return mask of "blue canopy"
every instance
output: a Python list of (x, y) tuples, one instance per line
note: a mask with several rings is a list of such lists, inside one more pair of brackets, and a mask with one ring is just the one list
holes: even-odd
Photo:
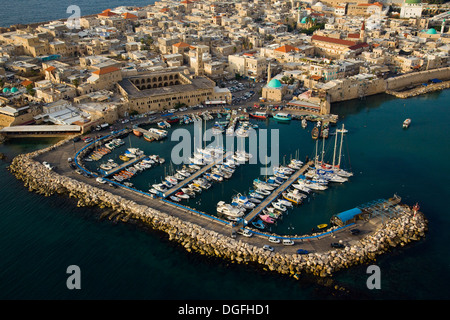
[(344, 224), (346, 224), (346, 222), (352, 219), (356, 216), (362, 213), (362, 211), (361, 210), (357, 208), (353, 208), (353, 209), (348, 210), (340, 213), (336, 215), (336, 219), (337, 218)]

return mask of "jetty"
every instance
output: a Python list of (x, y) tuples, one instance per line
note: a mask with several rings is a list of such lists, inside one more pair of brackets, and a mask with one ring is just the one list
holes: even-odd
[(308, 163), (304, 164), (302, 168), (293, 173), (286, 181), (277, 188), (273, 190), (273, 192), (251, 211), (248, 215), (244, 217), (243, 222), (247, 224), (249, 223), (258, 215), (278, 197), (289, 187), (296, 181), (297, 181), (302, 174), (315, 162), (309, 161)]
[(133, 130), (140, 132), (145, 136), (151, 137), (151, 138), (155, 140), (159, 140), (163, 139), (163, 136), (159, 135), (156, 133), (136, 126), (136, 127), (133, 128)]
[(108, 177), (134, 164), (147, 157), (146, 155), (142, 154), (118, 166), (108, 171), (103, 171), (103, 177)]
[(168, 197), (185, 185), (196, 179), (203, 174), (209, 170), (215, 165), (221, 163), (225, 160), (230, 157), (235, 153), (231, 151), (228, 151), (221, 157), (209, 164), (203, 167), (173, 187), (165, 192), (163, 193), (164, 197)]

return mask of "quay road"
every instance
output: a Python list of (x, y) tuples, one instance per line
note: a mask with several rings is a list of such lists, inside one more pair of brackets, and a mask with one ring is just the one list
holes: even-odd
[[(106, 184), (100, 184), (96, 182), (94, 178), (78, 174), (69, 165), (68, 158), (74, 158), (75, 153), (85, 145), (83, 141), (71, 143), (67, 143), (55, 149), (38, 156), (34, 159), (40, 162), (46, 161), (55, 167), (54, 172), (105, 190), (115, 195), (155, 209), (178, 218), (198, 225), (206, 229), (211, 230), (230, 237), (232, 230), (232, 226), (219, 223), (212, 219), (207, 218), (194, 214), (190, 211), (168, 203), (159, 199), (152, 198), (126, 188), (118, 187), (115, 188)], [(362, 231), (359, 235), (351, 235), (347, 229), (343, 229), (332, 233), (333, 234), (300, 242), (295, 240), (295, 245), (291, 246), (269, 243), (266, 236), (256, 234), (249, 238), (243, 236), (238, 234), (236, 240), (241, 240), (258, 247), (268, 244), (272, 246), (276, 252), (291, 254), (295, 253), (299, 249), (305, 249), (311, 252), (324, 252), (330, 250), (330, 243), (340, 241), (344, 244), (351, 245), (379, 227), (382, 221), (382, 218), (365, 221), (358, 221), (356, 227)]]

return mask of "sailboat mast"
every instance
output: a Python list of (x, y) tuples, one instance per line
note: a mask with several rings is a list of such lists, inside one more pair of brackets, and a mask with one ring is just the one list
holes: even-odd
[(340, 146), (339, 155), (338, 166), (340, 169), (341, 157), (342, 147), (343, 141), (343, 137), (345, 129), (344, 128), (344, 123), (342, 126), (341, 133), (341, 137)]
[(317, 168), (317, 159), (318, 155), (317, 157), (318, 147), (318, 140), (316, 140), (315, 156), (314, 163), (315, 161), (315, 165)]
[[(324, 152), (325, 152), (324, 150), (325, 138), (323, 134), (322, 133), (322, 139), (323, 137), (322, 142), (322, 149), (321, 162), (323, 166), (324, 156)], [(323, 129), (322, 132), (323, 133)]]
[(338, 130), (336, 130), (335, 138), (335, 142), (334, 146), (333, 157), (332, 166), (334, 169), (335, 163), (336, 150), (337, 142), (337, 137), (338, 133), (337, 135)]

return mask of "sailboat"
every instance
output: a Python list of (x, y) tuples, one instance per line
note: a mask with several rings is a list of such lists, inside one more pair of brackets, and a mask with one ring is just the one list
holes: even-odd
[[(340, 168), (341, 163), (342, 151), (343, 138), (344, 134), (348, 132), (345, 128), (343, 123), (342, 128), (343, 129), (337, 129), (336, 132), (334, 148), (332, 165), (324, 163), (323, 160), (319, 163), (316, 163), (316, 169), (323, 168), (321, 169), (329, 170), (333, 173), (339, 176), (344, 177), (349, 177), (353, 176), (353, 173), (344, 170)], [(338, 162), (336, 165), (335, 160), (336, 156), (337, 138), (339, 132), (341, 135), (340, 145), (339, 149)]]

